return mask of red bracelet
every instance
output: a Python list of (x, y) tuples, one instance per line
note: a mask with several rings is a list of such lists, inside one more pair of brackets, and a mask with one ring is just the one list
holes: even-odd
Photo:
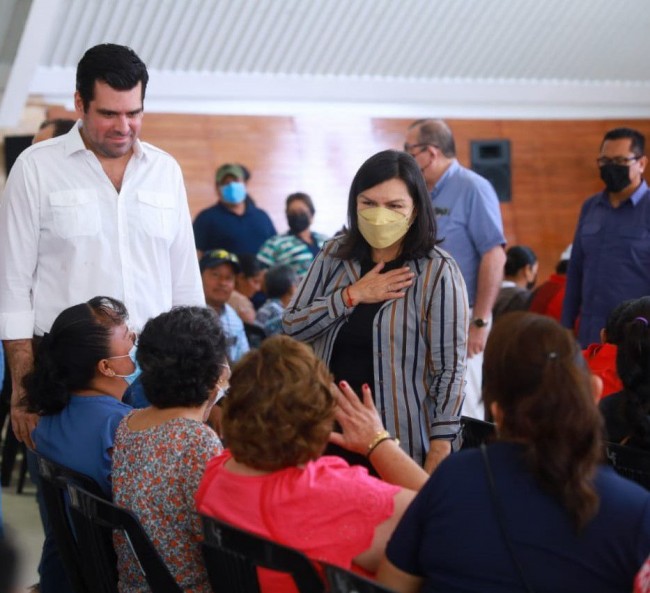
[(349, 286), (347, 286), (343, 291), (344, 303), (345, 301), (346, 306), (350, 308), (353, 307), (353, 303), (349, 293)]

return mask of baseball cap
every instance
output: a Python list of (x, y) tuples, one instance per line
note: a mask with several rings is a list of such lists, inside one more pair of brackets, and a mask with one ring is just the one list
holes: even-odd
[(215, 267), (224, 263), (228, 263), (232, 265), (235, 273), (239, 273), (241, 269), (238, 257), (234, 254), (222, 249), (217, 249), (206, 252), (202, 257), (199, 263), (201, 273), (207, 269)]
[(245, 175), (243, 170), (240, 166), (233, 164), (224, 164), (217, 169), (215, 176), (216, 181), (217, 185), (221, 185), (222, 180), (228, 175), (232, 176), (241, 181), (245, 180)]

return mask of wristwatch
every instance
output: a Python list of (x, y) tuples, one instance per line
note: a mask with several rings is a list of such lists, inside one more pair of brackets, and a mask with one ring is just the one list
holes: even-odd
[(475, 318), (470, 321), (470, 324), (472, 324), (479, 328), (481, 328), (485, 327), (489, 324), (489, 320), (482, 319), (480, 318)]

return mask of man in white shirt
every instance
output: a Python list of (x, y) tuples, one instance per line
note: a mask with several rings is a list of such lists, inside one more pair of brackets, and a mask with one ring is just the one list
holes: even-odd
[(139, 331), (148, 319), (176, 305), (205, 305), (196, 255), (189, 210), (180, 167), (172, 157), (154, 146), (138, 141), (143, 115), (143, 104), (148, 78), (146, 66), (130, 48), (106, 43), (89, 49), (78, 64), (74, 106), (81, 119), (68, 134), (34, 145), (20, 155), (10, 173), (0, 207), (0, 337), (4, 342), (12, 375), (12, 426), (18, 439), (32, 445), (30, 434), (38, 419), (20, 406), (23, 394), (22, 379), (33, 366), (32, 337), (47, 333), (55, 317), (65, 308), (103, 294), (124, 301), (134, 328)]

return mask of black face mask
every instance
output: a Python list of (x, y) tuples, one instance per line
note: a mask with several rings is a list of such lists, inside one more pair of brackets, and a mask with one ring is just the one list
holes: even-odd
[(631, 181), (629, 175), (629, 166), (610, 163), (600, 167), (600, 177), (604, 182), (608, 191), (612, 193), (618, 193), (630, 185)]
[(290, 230), (295, 234), (300, 233), (305, 230), (310, 226), (310, 219), (308, 214), (303, 212), (297, 213), (287, 213), (287, 219)]

